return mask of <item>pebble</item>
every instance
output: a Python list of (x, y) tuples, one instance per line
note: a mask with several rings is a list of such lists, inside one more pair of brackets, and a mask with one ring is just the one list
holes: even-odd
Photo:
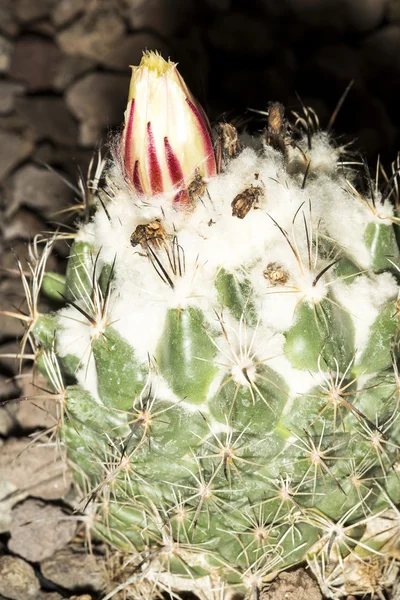
[(33, 127), (37, 140), (47, 139), (60, 144), (70, 146), (76, 144), (78, 135), (78, 127), (70, 112), (68, 110), (62, 97), (42, 96), (32, 96), (32, 97), (17, 98), (16, 105), (17, 113)]
[(277, 578), (260, 593), (260, 600), (289, 600), (322, 600), (322, 595), (316, 582), (306, 573), (304, 569), (300, 569), (290, 572), (285, 572), (278, 574)]
[(25, 87), (23, 84), (11, 81), (5, 80), (0, 80), (0, 115), (4, 115), (9, 113), (13, 111), (15, 104), (15, 99), (17, 95), (21, 95), (24, 91)]
[(91, 160), (94, 156), (93, 150), (74, 147), (73, 149), (49, 142), (43, 142), (38, 144), (32, 158), (35, 164), (42, 169), (44, 164), (52, 166), (56, 169), (61, 169), (66, 175), (67, 180), (76, 185), (80, 170), (86, 176), (88, 166)]
[(209, 29), (209, 38), (213, 45), (219, 50), (248, 57), (259, 57), (268, 55), (273, 49), (275, 44), (275, 40), (271, 31), (264, 21), (242, 13), (230, 13), (220, 17), (213, 23)]
[(165, 37), (173, 36), (176, 33), (185, 29), (185, 26), (189, 26), (194, 14), (195, 3), (194, 0), (128, 0), (127, 5), (127, 16), (132, 28), (136, 30), (143, 29), (151, 29), (161, 34)]
[(0, 349), (0, 368), (5, 369), (8, 373), (12, 374), (17, 375), (20, 365), (19, 355), (21, 351), (21, 345), (19, 340), (11, 340), (1, 344)]
[[(0, 374), (0, 399), (2, 402), (0, 406), (0, 436), (7, 436), (17, 424), (16, 416), (18, 411), (19, 405), (18, 401), (9, 401), (3, 404), (3, 400), (7, 398), (12, 398), (18, 395), (18, 390), (13, 381), (8, 378), (6, 378)], [(10, 384), (6, 383), (10, 381)]]
[[(14, 379), (0, 373), (0, 400), (4, 401), (4, 400), (13, 398), (17, 396), (19, 389)], [(9, 410), (11, 403), (11, 401), (5, 405), (4, 409), (5, 411), (6, 407), (8, 412), (13, 413), (15, 409)], [(6, 435), (2, 431), (0, 425), (0, 435)]]
[[(0, 310), (13, 310), (12, 307), (20, 305), (24, 298), (24, 294), (21, 283), (20, 278), (14, 277), (3, 277), (0, 283)], [(24, 331), (24, 327), (19, 320), (0, 314), (0, 340), (2, 341), (7, 338), (13, 338), (20, 337)], [(9, 397), (8, 392), (15, 389), (15, 385), (6, 384), (6, 380), (4, 380), (0, 386), (0, 398), (3, 395)]]
[(57, 45), (51, 41), (35, 35), (29, 35), (23, 37), (16, 41), (9, 72), (12, 77), (25, 83), (29, 91), (34, 92), (51, 89), (59, 68), (62, 56), (61, 52)]
[(105, 572), (104, 559), (97, 558), (93, 555), (86, 553), (82, 547), (67, 546), (42, 562), (40, 568), (44, 577), (52, 582), (69, 590), (73, 590), (79, 588), (87, 588), (93, 591), (101, 591), (105, 585)]
[(0, 181), (20, 163), (30, 155), (34, 147), (32, 136), (30, 132), (20, 132), (1, 130), (0, 128)]
[(0, 458), (0, 481), (7, 481), (23, 494), (30, 495), (49, 500), (61, 499), (66, 495), (71, 485), (71, 476), (55, 445), (32, 445), (31, 438), (8, 438), (1, 449)]
[(29, 210), (22, 208), (17, 211), (5, 224), (4, 240), (8, 242), (17, 239), (30, 240), (34, 238), (34, 236), (42, 232), (45, 228), (42, 220), (38, 218), (36, 214)]
[(40, 589), (40, 584), (31, 565), (20, 558), (12, 556), (5, 555), (0, 557), (0, 594), (2, 594), (11, 600), (22, 600), (35, 599)]
[(19, 26), (16, 20), (14, 7), (15, 8), (14, 0), (1, 0), (0, 5), (0, 32), (4, 33), (10, 36), (15, 36), (19, 30)]
[(6, 37), (0, 36), (0, 73), (2, 74), (7, 73), (10, 67), (11, 63), (13, 49), (13, 45)]
[(384, 18), (388, 8), (389, 0), (346, 0), (347, 18), (351, 29), (361, 32), (372, 30), (380, 25)]
[(400, 25), (395, 24), (391, 24), (380, 28), (375, 32), (368, 36), (363, 45), (364, 55), (368, 62), (369, 76), (375, 75), (379, 75), (382, 69), (388, 69), (392, 73), (394, 78), (394, 73), (399, 73), (400, 69)]
[[(0, 480), (0, 534), (9, 532), (12, 520), (12, 509), (15, 504), (23, 498), (18, 492), (13, 484)], [(0, 449), (3, 443), (0, 441)], [(0, 549), (2, 554), (4, 553), (1, 547)]]
[(94, 69), (97, 63), (95, 60), (79, 56), (69, 56), (63, 55), (56, 74), (53, 81), (54, 88), (60, 91), (64, 90), (77, 79), (89, 71)]
[(9, 550), (31, 562), (40, 562), (50, 557), (59, 550), (63, 548), (71, 541), (75, 534), (77, 526), (77, 522), (68, 516), (60, 507), (42, 502), (34, 499), (29, 499), (15, 506), (12, 512), (12, 521), (10, 531), (11, 536), (8, 545)]
[(127, 91), (129, 83), (129, 72), (126, 76), (122, 75), (101, 73), (94, 73), (85, 76), (69, 88), (66, 95), (67, 105), (75, 116), (80, 120), (80, 145), (87, 147), (94, 146), (100, 141), (105, 129), (121, 124), (126, 106)]
[[(21, 386), (21, 399), (18, 410), (16, 414), (16, 420), (21, 428), (25, 431), (29, 431), (41, 428), (46, 429), (54, 425), (57, 414), (57, 405), (51, 395), (47, 395), (40, 390), (48, 388), (48, 383), (44, 376), (39, 372), (35, 372), (31, 369), (25, 369), (22, 373), (19, 383)], [(41, 397), (36, 397), (39, 393)]]
[(394, 23), (400, 23), (400, 0), (389, 0), (389, 3), (387, 11), (387, 18), (389, 22)]
[(53, 22), (58, 26), (64, 26), (75, 18), (80, 14), (84, 12), (87, 7), (87, 0), (59, 0), (54, 7), (51, 16)]
[(113, 9), (104, 8), (86, 13), (83, 17), (62, 31), (57, 36), (57, 41), (61, 49), (68, 55), (80, 55), (101, 62), (103, 57), (119, 44), (125, 33), (125, 23)]
[(102, 64), (110, 68), (127, 71), (130, 65), (139, 65), (144, 49), (151, 50), (156, 50), (166, 57), (169, 55), (168, 49), (165, 43), (157, 37), (149, 33), (138, 33), (132, 34), (125, 37), (106, 54), (102, 58)]
[(15, 12), (16, 15), (19, 20), (24, 23), (40, 19), (46, 17), (51, 11), (56, 4), (58, 0), (14, 0)]
[(22, 206), (26, 206), (39, 212), (49, 218), (72, 202), (74, 197), (74, 192), (66, 184), (61, 175), (44, 167), (40, 167), (34, 164), (28, 163), (17, 170), (9, 182), (7, 190), (7, 200), (8, 206), (15, 210)]

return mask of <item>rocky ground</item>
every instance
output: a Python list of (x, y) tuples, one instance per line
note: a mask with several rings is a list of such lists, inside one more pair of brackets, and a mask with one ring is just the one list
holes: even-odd
[[(59, 212), (81, 201), (76, 183), (80, 172), (85, 174), (95, 149), (104, 148), (110, 133), (121, 124), (129, 79), (129, 64), (138, 64), (143, 48), (156, 49), (180, 63), (180, 70), (214, 121), (222, 115), (253, 132), (263, 126), (263, 116), (248, 109), (265, 110), (268, 100), (280, 100), (290, 110), (299, 110), (300, 100), (316, 109), (323, 125), (327, 124), (337, 102), (351, 80), (355, 81), (335, 124), (346, 140), (358, 139), (356, 143), (372, 164), (379, 153), (387, 166), (395, 158), (400, 142), (400, 0), (149, 0), (0, 0), (0, 235), (1, 256), (0, 309), (13, 312), (25, 307), (15, 256), (26, 271), (27, 244), (35, 235), (63, 224), (68, 232), (69, 212)], [(50, 430), (56, 422), (56, 404), (41, 390), (45, 383), (32, 375), (32, 361), (16, 359), (23, 327), (21, 321), (0, 314), (0, 489), (0, 598), (19, 600), (97, 599), (121, 580), (121, 557), (109, 555), (103, 546), (95, 543), (88, 554), (87, 520), (77, 510), (70, 477)], [(262, 600), (320, 600), (321, 595), (304, 571), (282, 575), (272, 586), (262, 592)], [(58, 244), (48, 266), (53, 270), (60, 269), (69, 250), (68, 240)], [(400, 592), (393, 591), (392, 599), (400, 600)]]

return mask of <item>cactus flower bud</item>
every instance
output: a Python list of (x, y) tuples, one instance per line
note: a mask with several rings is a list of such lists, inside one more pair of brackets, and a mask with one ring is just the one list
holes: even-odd
[(139, 66), (133, 67), (127, 107), (125, 114), (125, 125), (121, 140), (121, 157), (127, 178), (136, 191), (149, 195), (167, 192), (175, 192), (173, 203), (178, 206), (186, 206), (191, 203), (187, 189), (192, 180), (199, 175), (205, 178), (213, 176), (216, 172), (216, 165), (207, 117), (188, 89), (177, 69), (177, 65), (169, 60), (165, 61), (159, 54), (152, 52), (145, 52)]

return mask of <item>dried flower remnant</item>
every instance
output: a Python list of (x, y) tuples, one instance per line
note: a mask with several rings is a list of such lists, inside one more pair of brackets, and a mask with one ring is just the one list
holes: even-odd
[(264, 277), (268, 280), (271, 286), (276, 286), (285, 285), (289, 279), (289, 275), (282, 266), (277, 263), (269, 263), (263, 273)]
[(234, 199), (231, 204), (232, 210), (232, 216), (235, 216), (242, 220), (256, 204), (261, 196), (263, 196), (263, 190), (259, 187), (252, 186), (237, 195)]

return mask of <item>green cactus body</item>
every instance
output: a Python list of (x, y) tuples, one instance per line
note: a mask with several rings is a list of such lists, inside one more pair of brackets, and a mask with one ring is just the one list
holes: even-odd
[[(316, 133), (311, 151), (304, 136), (285, 155), (267, 146), (257, 153), (247, 148), (224, 164), (224, 172), (210, 179), (207, 193), (179, 211), (167, 195), (156, 200), (136, 194), (111, 164), (107, 179), (113, 183), (106, 215), (101, 204), (90, 223), (82, 226), (71, 250), (66, 279), (50, 277), (44, 288), (64, 289), (67, 305), (55, 314), (39, 316), (32, 330), (38, 347), (58, 364), (66, 407), (61, 433), (79, 485), (96, 505), (95, 533), (122, 550), (143, 552), (143, 562), (153, 561), (161, 580), (184, 589), (199, 580), (204, 589), (224, 584), (229, 592), (249, 593), (275, 572), (308, 558), (314, 567), (341, 557), (350, 562), (352, 552), (368, 553), (368, 536), (374, 516), (400, 501), (400, 486), (396, 478), (400, 440), (399, 411), (397, 282), (394, 276), (399, 256), (389, 205), (378, 219), (356, 193), (344, 194), (345, 174), (335, 163), (340, 154), (325, 134)], [(258, 186), (257, 203), (243, 207), (236, 198)], [(41, 368), (54, 378), (45, 360)], [(307, 185), (303, 176), (309, 160)]]

